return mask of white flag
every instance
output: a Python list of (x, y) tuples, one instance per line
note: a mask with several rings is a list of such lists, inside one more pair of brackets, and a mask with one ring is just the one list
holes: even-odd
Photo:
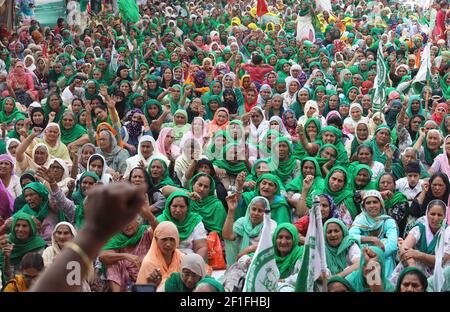
[(421, 64), (416, 76), (415, 77), (413, 81), (413, 83), (420, 82), (426, 82), (428, 78), (429, 79), (431, 64), (430, 51), (431, 43), (427, 43), (422, 53), (421, 58)]
[(321, 274), (327, 271), (325, 248), (323, 231), (322, 218), (319, 205), (320, 201), (316, 195), (314, 202), (313, 207), (310, 211), (308, 228), (305, 243), (305, 248), (299, 273), (297, 278), (296, 289), (297, 292), (314, 292), (314, 284)]
[(318, 10), (322, 10), (327, 11), (331, 13), (332, 11), (331, 0), (316, 0), (316, 8), (317, 6)]
[(277, 286), (280, 275), (275, 259), (275, 255), (272, 240), (272, 234), (270, 212), (266, 212), (264, 218), (264, 223), (260, 240), (247, 273), (243, 292), (277, 292)]
[(446, 232), (445, 230), (446, 224), (445, 222), (441, 227), (439, 231), (440, 231), (440, 235), (439, 239), (435, 248), (435, 256), (434, 277), (433, 281), (434, 283), (432, 286), (434, 290), (434, 292), (441, 292), (442, 286), (443, 286), (445, 281), (444, 276), (444, 271), (442, 266), (442, 262), (444, 255), (445, 250), (444, 249), (446, 238), (445, 236)]
[(386, 96), (387, 80), (388, 76), (387, 71), (387, 66), (384, 60), (382, 40), (380, 40), (378, 49), (377, 54), (377, 73), (375, 79), (375, 90), (373, 100), (373, 108), (375, 112), (383, 112), (386, 102)]

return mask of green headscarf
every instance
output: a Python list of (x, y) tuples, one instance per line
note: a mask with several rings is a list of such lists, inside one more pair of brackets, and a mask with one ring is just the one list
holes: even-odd
[[(272, 240), (275, 256), (275, 261), (280, 273), (280, 278), (284, 279), (288, 277), (292, 274), (296, 264), (296, 262), (300, 260), (303, 254), (304, 248), (303, 246), (298, 246), (299, 243), (298, 232), (297, 228), (291, 223), (282, 223), (277, 226), (274, 233), (273, 232)], [(291, 234), (292, 238), (292, 248), (288, 255), (284, 256), (279, 255), (276, 240), (278, 235), (281, 230), (287, 230)]]
[[(320, 134), (321, 130), (321, 123), (317, 118), (311, 117), (313, 118), (308, 118), (304, 125), (303, 130), (304, 133), (306, 138), (309, 143), (315, 143), (315, 142), (311, 142), (311, 138), (309, 136), (307, 132), (307, 128), (310, 123), (313, 122), (316, 126), (318, 135)], [(307, 152), (305, 150), (300, 142), (296, 145), (296, 147), (294, 153), (294, 154), (298, 159), (302, 159), (306, 156), (308, 156)], [(319, 139), (319, 136), (317, 136), (317, 139)], [(320, 141), (317, 141), (318, 145)]]
[(355, 243), (358, 243), (358, 240), (351, 235), (350, 235), (348, 230), (345, 224), (340, 220), (336, 218), (331, 218), (326, 221), (323, 228), (324, 232), (324, 237), (326, 237), (327, 228), (329, 224), (334, 223), (338, 225), (341, 229), (343, 233), (342, 241), (340, 242), (339, 246), (335, 247), (331, 246), (325, 238), (325, 245), (326, 259), (327, 265), (332, 274), (335, 275), (344, 271), (347, 266), (347, 256), (349, 248)]
[(314, 181), (307, 195), (306, 200), (307, 207), (312, 207), (313, 202), (312, 197), (312, 193), (319, 194), (323, 191), (324, 187), (324, 180), (322, 177), (321, 171), (317, 160), (313, 157), (306, 157), (302, 159), (300, 167), (300, 176), (294, 179), (285, 186), (286, 190), (301, 193), (303, 188), (303, 181), (305, 178), (303, 174), (303, 167), (306, 161), (310, 161), (313, 162), (315, 169)]
[[(273, 147), (282, 142), (284, 142), (288, 145), (289, 151), (289, 155), (287, 159), (283, 161), (280, 161), (277, 156), (268, 158), (269, 167), (275, 167), (270, 170), (278, 176), (284, 184), (292, 175), (297, 164), (297, 159), (294, 157), (292, 157), (293, 152), (292, 145), (288, 139), (284, 137), (278, 137), (273, 144)], [(274, 154), (274, 150), (272, 150), (272, 155)]]
[(398, 278), (397, 283), (395, 290), (395, 292), (400, 292), (400, 287), (403, 280), (406, 275), (410, 273), (415, 273), (418, 277), (420, 281), (424, 286), (424, 292), (426, 292), (428, 287), (428, 281), (426, 276), (422, 270), (416, 267), (405, 267), (401, 272)]
[[(422, 106), (423, 105), (422, 103), (423, 101), (421, 96), (417, 95), (412, 95), (409, 99), (408, 103), (408, 107), (406, 111), (408, 117), (411, 118), (412, 118), (413, 115), (421, 115), (425, 117), (424, 114), (424, 110)], [(415, 101), (419, 101), (420, 103), (420, 108), (418, 112), (417, 113), (413, 113), (412, 110), (412, 102)]]
[(10, 138), (14, 138), (20, 141), (20, 135), (17, 131), (17, 122), (26, 119), (24, 115), (22, 114), (16, 116), (14, 125), (14, 129), (8, 132), (7, 137)]
[(349, 291), (350, 292), (354, 292), (353, 288), (352, 287), (348, 281), (345, 278), (338, 275), (335, 275), (328, 279), (327, 284), (329, 289), (331, 284), (338, 282), (344, 285)]
[(197, 284), (198, 285), (202, 283), (205, 283), (214, 287), (217, 291), (218, 292), (225, 292), (225, 290), (222, 284), (215, 279), (209, 276), (205, 276), (204, 278), (200, 280)]
[[(277, 176), (272, 174), (263, 174), (258, 178), (256, 186), (254, 191), (246, 192), (243, 193), (242, 196), (245, 206), (248, 207), (248, 205), (255, 196), (261, 196), (260, 191), (260, 183), (265, 179), (270, 181), (274, 183), (277, 187), (273, 201), (270, 205), (271, 215), (271, 219), (275, 220), (278, 224), (286, 222), (291, 222), (291, 214), (289, 206), (285, 198), (281, 194), (280, 192), (283, 186), (281, 182)], [(239, 212), (237, 209), (235, 216), (239, 217)]]
[[(163, 113), (163, 109), (161, 103), (155, 99), (151, 99), (147, 101), (144, 104), (142, 109), (147, 120), (149, 124), (151, 124), (153, 120), (157, 120), (162, 114)], [(150, 115), (148, 112), (149, 108), (153, 105), (155, 105), (157, 106), (159, 111), (158, 112), (156, 116), (154, 118), (150, 116)]]
[[(333, 199), (334, 203), (338, 206), (342, 203), (344, 203), (351, 215), (353, 220), (359, 214), (360, 210), (355, 204), (353, 200), (353, 191), (351, 187), (349, 182), (350, 178), (345, 168), (341, 166), (334, 166), (329, 172), (325, 178), (324, 193), (330, 195)], [(341, 171), (344, 175), (344, 185), (342, 189), (336, 192), (332, 191), (329, 185), (329, 180), (332, 174), (337, 170)]]
[[(382, 163), (386, 163), (387, 159), (387, 157), (384, 153), (384, 152), (380, 150), (377, 143), (376, 142), (376, 134), (383, 129), (388, 129), (392, 136), (392, 134), (391, 129), (386, 125), (379, 125), (376, 129), (375, 133), (372, 139), (362, 144), (368, 146), (372, 147), (373, 153), (373, 161), (377, 161)], [(393, 145), (390, 146), (393, 147), (397, 152), (397, 148)]]
[(57, 123), (61, 120), (63, 113), (67, 108), (63, 103), (62, 99), (58, 93), (50, 93), (46, 99), (46, 103), (43, 109), (46, 116), (48, 118), (50, 113), (54, 111), (50, 106), (50, 97), (54, 96), (55, 95), (57, 96), (60, 104), (60, 108), (54, 119), (54, 122)]
[[(226, 170), (227, 174), (234, 175), (238, 175), (240, 172), (244, 172), (248, 173), (246, 164), (242, 161), (240, 161), (236, 163), (231, 163), (226, 159), (227, 157), (226, 156), (227, 152), (230, 148), (239, 147), (239, 144), (235, 143), (228, 143), (222, 150), (223, 159), (219, 160), (215, 160), (214, 159), (213, 164), (219, 168), (224, 169)], [(226, 137), (226, 132), (225, 135)]]
[[(13, 221), (11, 225), (11, 232), (9, 235), (9, 240), (14, 246), (9, 258), (12, 265), (18, 265), (25, 254), (29, 252), (36, 251), (42, 249), (46, 247), (46, 242), (38, 235), (37, 231), (37, 227), (30, 214), (18, 211), (14, 216)], [(30, 233), (28, 238), (24, 240), (19, 240), (16, 236), (14, 229), (18, 220), (25, 220), (29, 224), (30, 228)]]
[[(405, 202), (409, 204), (407, 197), (401, 192), (397, 190), (396, 190), (392, 198), (384, 200), (384, 206), (386, 210), (388, 210), (393, 207), (397, 204), (403, 202)], [(376, 189), (380, 191), (380, 181), (382, 177), (386, 175), (387, 174), (381, 174), (377, 179), (375, 183)]]
[[(352, 186), (355, 191), (358, 190), (366, 190), (375, 189), (375, 184), (371, 181), (373, 173), (371, 169), (368, 165), (359, 163), (354, 165), (355, 166), (350, 165), (350, 167), (352, 167), (355, 169), (351, 172), (352, 174), (351, 181)], [(364, 169), (368, 170), (369, 176), (369, 183), (361, 189), (357, 189), (356, 181), (356, 177), (361, 170), (363, 170)]]
[(181, 273), (179, 272), (173, 272), (165, 282), (164, 285), (164, 291), (167, 292), (192, 292), (193, 290), (186, 287), (181, 278)]
[[(429, 133), (428, 131), (423, 140), (422, 146), (424, 151), (425, 156), (425, 160), (426, 164), (431, 166), (433, 163), (435, 158), (440, 154), (442, 154), (443, 149), (441, 148), (434, 152), (429, 149), (426, 142), (427, 141), (428, 133)], [(436, 129), (439, 130), (439, 129), (440, 128)]]
[[(158, 189), (168, 185), (177, 187), (178, 185), (173, 182), (169, 175), (169, 170), (166, 163), (164, 159), (156, 156), (155, 158), (154, 156), (148, 167), (148, 172), (150, 176), (151, 183)], [(164, 173), (161, 182), (157, 184), (154, 183), (151, 173), (150, 169), (154, 161), (155, 161), (158, 160), (162, 165), (164, 169)]]
[(220, 136), (221, 136), (225, 138), (227, 137), (227, 135), (226, 131), (222, 130), (217, 130), (219, 131), (215, 132), (213, 137), (210, 142), (206, 147), (204, 155), (207, 156), (209, 160), (213, 161), (217, 161), (216, 157), (218, 152), (218, 150), (216, 153), (216, 149), (215, 140)]
[[(87, 134), (87, 130), (76, 122), (77, 121), (76, 116), (72, 111), (66, 110), (62, 115), (62, 117), (59, 123), (61, 135), (60, 139), (66, 146), (70, 143), (75, 141), (80, 138), (84, 135)], [(62, 123), (62, 120), (66, 114), (71, 114), (75, 122), (75, 123), (71, 129), (65, 129)]]
[(257, 159), (252, 166), (251, 173), (247, 176), (246, 181), (246, 182), (251, 181), (255, 181), (258, 179), (256, 171), (256, 169), (260, 163), (264, 163), (268, 164), (268, 160), (266, 159)]
[(135, 245), (139, 243), (140, 242), (148, 227), (148, 225), (140, 225), (137, 230), (135, 234), (130, 237), (125, 234), (121, 232), (112, 237), (110, 240), (102, 249), (103, 250), (121, 249), (126, 247)]
[[(14, 98), (10, 96), (8, 96), (1, 102), (0, 111), (0, 123), (3, 123), (10, 124), (15, 118), (16, 120), (20, 117), (18, 116), (23, 116), (23, 115), (18, 109), (16, 106), (16, 102)], [(12, 112), (8, 115), (6, 115), (4, 105), (5, 107), (5, 104), (8, 99), (11, 99), (13, 102), (14, 106)]]
[[(46, 218), (49, 213), (48, 199), (49, 193), (43, 184), (39, 182), (33, 182), (28, 184), (22, 189), (22, 194), (25, 198), (25, 190), (30, 189), (37, 193), (42, 199), (42, 203), (40, 205), (37, 212), (29, 206), (29, 204), (24, 205), (15, 215), (21, 212), (34, 216), (41, 222)], [(64, 220), (59, 220), (62, 221)]]
[[(353, 289), (357, 292), (370, 292), (370, 288), (366, 283), (363, 272), (363, 268), (366, 264), (365, 259), (361, 254), (360, 261), (360, 266), (358, 270), (353, 272), (346, 277), (346, 279), (350, 284)], [(374, 246), (368, 247), (373, 250), (377, 254), (377, 258), (381, 269), (380, 276), (382, 280), (382, 285), (384, 292), (394, 292), (394, 287), (391, 283), (386, 277), (384, 272), (385, 270), (385, 260), (384, 251), (378, 247)]]
[[(202, 218), (197, 212), (193, 211), (192, 204), (188, 196), (185, 192), (181, 191), (175, 191), (169, 196), (165, 203), (165, 208), (162, 214), (157, 218), (159, 222), (166, 221), (170, 221), (176, 225), (179, 233), (180, 241), (187, 239), (192, 233), (196, 226), (201, 222), (202, 222)], [(185, 198), (188, 204), (188, 208), (185, 219), (181, 222), (177, 220), (171, 215), (170, 210), (170, 206), (173, 200), (178, 197), (182, 197)]]
[(210, 181), (210, 189), (207, 197), (199, 201), (192, 201), (191, 206), (194, 211), (200, 214), (203, 220), (205, 227), (208, 231), (213, 231), (217, 232), (221, 235), (223, 226), (227, 215), (222, 203), (215, 195), (215, 183), (213, 178), (209, 175), (202, 172), (200, 172), (193, 176), (189, 183), (189, 190), (193, 193), (193, 186), (196, 181), (202, 176), (207, 177)]
[(324, 143), (322, 139), (322, 134), (326, 132), (330, 132), (334, 134), (336, 136), (336, 140), (334, 144), (336, 148), (337, 152), (337, 157), (336, 161), (340, 164), (345, 165), (347, 165), (349, 161), (347, 152), (346, 151), (345, 147), (342, 142), (342, 131), (339, 129), (333, 126), (327, 126), (323, 128), (322, 128), (320, 132), (319, 144), (324, 146)]
[(75, 224), (78, 230), (79, 229), (81, 228), (84, 222), (84, 200), (86, 196), (86, 194), (82, 194), (81, 188), (81, 184), (83, 180), (87, 177), (90, 177), (96, 182), (94, 183), (98, 182), (99, 178), (96, 173), (87, 171), (81, 175), (77, 185), (76, 191), (73, 193), (72, 198), (75, 204), (76, 204), (75, 213)]

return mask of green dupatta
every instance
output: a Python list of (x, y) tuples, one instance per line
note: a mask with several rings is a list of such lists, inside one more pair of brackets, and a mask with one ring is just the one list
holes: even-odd
[(191, 205), (193, 211), (198, 213), (202, 217), (205, 228), (209, 231), (213, 231), (217, 232), (221, 235), (223, 226), (227, 215), (226, 211), (221, 202), (215, 195), (215, 183), (213, 178), (209, 175), (203, 172), (199, 172), (190, 180), (189, 185), (189, 190), (193, 193), (193, 186), (196, 181), (202, 176), (207, 177), (210, 181), (210, 190), (207, 197), (199, 201), (192, 201), (190, 205)]
[[(343, 203), (344, 203), (351, 215), (353, 220), (359, 214), (360, 210), (355, 204), (353, 200), (353, 191), (350, 185), (349, 180), (349, 176), (345, 168), (341, 166), (334, 166), (329, 172), (325, 178), (324, 193), (330, 195), (333, 199), (334, 203), (338, 206)], [(331, 176), (334, 172), (339, 170), (344, 174), (345, 180), (344, 185), (342, 189), (336, 192), (332, 191), (329, 185), (329, 180)]]
[(84, 179), (84, 178), (89, 177), (93, 178), (96, 184), (97, 181), (98, 183), (99, 178), (96, 173), (87, 171), (80, 176), (76, 191), (72, 194), (72, 199), (76, 205), (75, 212), (75, 225), (77, 229), (81, 228), (84, 222), (84, 203), (85, 195), (82, 194), (81, 188), (81, 184)]
[[(289, 154), (287, 159), (281, 162), (276, 155), (276, 158), (272, 157), (269, 158), (267, 162), (276, 168), (271, 168), (271, 171), (278, 176), (284, 184), (292, 175), (297, 164), (297, 159), (294, 157), (292, 157), (293, 151), (292, 145), (289, 140), (284, 137), (278, 137), (273, 145), (274, 149), (276, 145), (282, 142), (284, 142), (288, 145), (289, 149)], [(274, 152), (272, 150), (272, 155)]]
[[(185, 192), (181, 191), (175, 191), (170, 195), (166, 201), (165, 206), (163, 213), (157, 218), (159, 222), (169, 221), (175, 224), (177, 228), (179, 233), (180, 241), (187, 239), (192, 233), (196, 226), (202, 221), (202, 217), (198, 213), (193, 211), (192, 204), (188, 196)], [(187, 213), (185, 219), (181, 222), (172, 217), (170, 210), (170, 206), (173, 200), (178, 197), (184, 197), (188, 203), (188, 208)]]
[[(169, 175), (169, 170), (165, 161), (165, 160), (159, 157), (153, 157), (153, 158), (148, 167), (148, 172), (150, 176), (150, 179), (152, 183), (155, 187), (159, 189), (167, 185), (177, 187), (179, 186), (173, 182)], [(162, 165), (164, 169), (164, 173), (161, 181), (157, 184), (154, 183), (151, 173), (150, 169), (154, 161), (155, 161), (158, 160)]]
[(75, 122), (74, 126), (70, 129), (65, 129), (62, 124), (62, 117), (59, 123), (61, 133), (61, 137), (60, 139), (66, 146), (70, 143), (75, 141), (80, 138), (84, 135), (87, 134), (87, 130), (76, 122), (76, 117), (74, 113), (70, 111), (66, 111), (63, 113), (63, 117), (65, 114), (72, 114), (73, 118)]
[(348, 230), (345, 224), (340, 220), (336, 218), (331, 218), (325, 222), (324, 227), (324, 237), (326, 237), (326, 233), (328, 225), (332, 223), (338, 224), (343, 233), (343, 237), (341, 243), (336, 247), (331, 246), (325, 238), (325, 245), (326, 259), (327, 265), (332, 274), (335, 275), (343, 271), (347, 266), (347, 255), (350, 248), (354, 243), (358, 243), (357, 239), (350, 235)]
[(246, 164), (242, 161), (240, 161), (237, 163), (230, 163), (230, 162), (226, 160), (226, 156), (227, 152), (230, 148), (239, 147), (239, 144), (235, 143), (228, 143), (222, 150), (223, 159), (219, 160), (215, 160), (214, 159), (213, 164), (219, 168), (226, 170), (227, 174), (233, 175), (237, 175), (241, 172), (245, 172), (248, 173)]
[[(279, 270), (280, 274), (280, 279), (284, 279), (289, 277), (293, 272), (295, 268), (296, 262), (300, 260), (302, 257), (304, 249), (304, 246), (298, 246), (299, 243), (298, 232), (297, 228), (291, 223), (283, 223), (278, 225), (272, 237), (272, 241), (274, 249), (275, 257), (276, 264)], [(278, 235), (281, 230), (286, 230), (290, 233), (292, 237), (293, 245), (291, 250), (288, 255), (284, 256), (279, 255), (276, 240)]]
[(128, 246), (132, 246), (137, 244), (140, 242), (148, 227), (148, 225), (140, 225), (138, 229), (135, 234), (130, 237), (126, 235), (122, 232), (117, 234), (110, 239), (110, 241), (101, 249), (104, 250), (121, 249), (126, 247)]

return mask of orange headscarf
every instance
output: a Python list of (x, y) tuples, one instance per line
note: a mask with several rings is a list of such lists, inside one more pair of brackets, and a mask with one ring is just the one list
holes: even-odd
[(100, 122), (102, 123), (98, 124), (96, 131), (96, 145), (99, 146), (99, 142), (98, 141), (100, 134), (101, 130), (105, 130), (103, 128), (104, 125), (107, 129), (107, 130), (111, 132), (116, 139), (119, 147), (123, 148), (123, 142), (119, 133), (119, 136), (117, 132), (109, 123), (105, 122)]
[[(222, 130), (226, 131), (226, 129), (229, 123), (229, 112), (227, 108), (222, 107), (218, 109), (217, 109), (214, 115), (213, 119), (208, 125), (208, 134), (212, 134), (212, 135), (216, 132), (220, 130)], [(227, 116), (228, 119), (226, 123), (222, 125), (218, 125), (217, 123), (218, 119), (218, 113), (220, 112), (222, 111), (226, 112)]]
[(161, 283), (159, 284), (158, 289), (162, 288), (165, 282), (170, 276), (172, 273), (181, 271), (181, 260), (184, 254), (177, 249), (173, 252), (171, 263), (168, 266), (165, 260), (163, 254), (159, 248), (156, 239), (160, 239), (169, 237), (176, 239), (176, 247), (179, 247), (179, 236), (177, 227), (171, 221), (164, 221), (159, 223), (154, 232), (154, 233), (150, 249), (144, 258), (137, 277), (136, 284), (146, 284), (148, 283), (147, 279), (151, 272), (158, 268), (161, 271), (162, 277)]

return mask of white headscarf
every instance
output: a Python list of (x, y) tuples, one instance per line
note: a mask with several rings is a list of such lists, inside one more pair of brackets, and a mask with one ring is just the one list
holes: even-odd
[(94, 154), (92, 155), (91, 155), (87, 163), (87, 171), (89, 171), (91, 161), (93, 156), (97, 156), (100, 157), (103, 163), (103, 169), (102, 174), (100, 178), (100, 181), (105, 185), (107, 185), (111, 183), (112, 177), (111, 175), (107, 173), (108, 166), (104, 157), (100, 154)]
[(67, 226), (74, 237), (78, 234), (75, 228), (71, 223), (67, 222), (59, 222), (54, 228), (53, 232), (52, 233), (52, 244), (49, 248), (48, 246), (44, 251), (42, 255), (44, 262), (45, 267), (46, 267), (50, 266), (57, 255), (61, 253), (61, 249), (58, 245), (55, 238), (55, 234), (59, 227), (63, 225)]
[(258, 127), (254, 125), (252, 120), (250, 118), (250, 135), (253, 143), (255, 144), (259, 144), (269, 127), (269, 122), (266, 118), (264, 112), (260, 107), (256, 106), (251, 109), (253, 110), (258, 110), (260, 114), (261, 116), (262, 114), (262, 120)]

